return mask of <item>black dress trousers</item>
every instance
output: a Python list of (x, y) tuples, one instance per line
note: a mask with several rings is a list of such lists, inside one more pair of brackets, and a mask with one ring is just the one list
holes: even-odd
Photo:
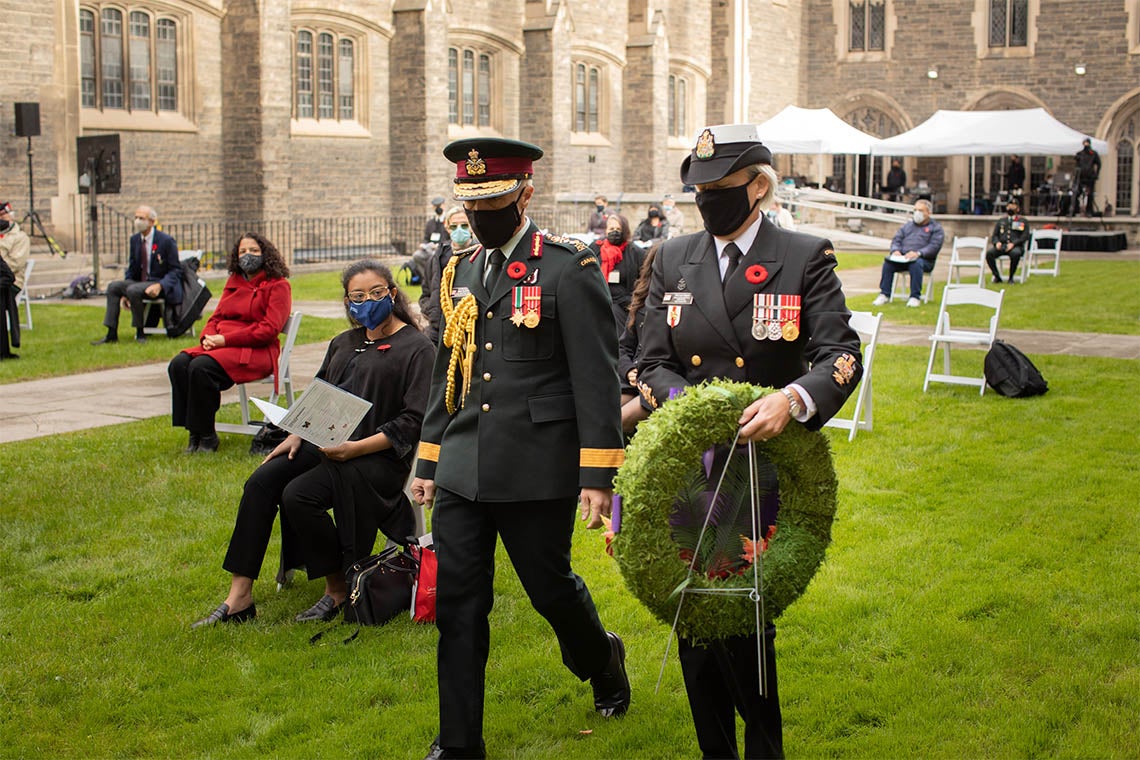
[(678, 653), (699, 745), (705, 759), (738, 758), (734, 712), (739, 711), (745, 723), (745, 758), (783, 758), (782, 724), (777, 685), (774, 639), (777, 631), (770, 624), (764, 631), (764, 643), (768, 696), (762, 696), (759, 687), (757, 642), (754, 635), (733, 637), (707, 642), (707, 646), (698, 646), (680, 637)]
[(185, 427), (193, 434), (207, 435), (215, 433), (215, 418), (220, 405), (220, 392), (233, 386), (234, 382), (218, 362), (208, 355), (192, 355), (181, 351), (167, 364), (172, 391), (172, 426)]
[(563, 663), (582, 681), (603, 671), (611, 655), (610, 643), (584, 581), (571, 570), (571, 542), (576, 509), (576, 498), (529, 502), (472, 502), (446, 490), (438, 489), (433, 510), (433, 535), (439, 560), (437, 585), (438, 669), (440, 709), (440, 745), (446, 749), (474, 750), (482, 745), (485, 670), (489, 649), (489, 614), (493, 605), (494, 560), (497, 534), (501, 539), (532, 605), (552, 626), (559, 642)]

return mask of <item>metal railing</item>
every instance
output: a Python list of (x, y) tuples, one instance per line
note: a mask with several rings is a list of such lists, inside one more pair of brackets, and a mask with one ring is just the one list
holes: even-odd
[[(279, 220), (237, 220), (160, 223), (160, 228), (175, 238), (181, 250), (203, 250), (201, 261), (204, 269), (225, 268), (227, 256), (235, 241), (244, 233), (257, 232), (271, 241), (291, 265), (349, 261), (367, 257), (392, 258), (409, 256), (422, 242), (427, 215), (320, 218), (295, 218)], [(133, 232), (133, 217), (100, 200), (98, 218), (99, 260), (103, 266), (126, 267), (128, 253), (128, 241)], [(530, 217), (540, 227), (562, 235), (584, 231), (589, 212), (580, 206), (555, 209), (530, 209)]]

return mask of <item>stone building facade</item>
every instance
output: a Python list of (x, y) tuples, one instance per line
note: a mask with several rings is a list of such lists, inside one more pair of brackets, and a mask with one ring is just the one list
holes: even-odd
[[(125, 210), (149, 202), (169, 221), (424, 214), (428, 197), (447, 192), (451, 170), (439, 153), (450, 139), (475, 134), (527, 139), (544, 146), (537, 201), (549, 205), (603, 194), (646, 199), (681, 190), (677, 168), (702, 124), (765, 120), (789, 104), (828, 108), (860, 127), (883, 137), (914, 127), (938, 109), (1042, 107), (1073, 127), (1110, 142), (1097, 192), (1124, 213), (1140, 209), (1140, 0), (618, 0), (469, 0), (327, 0), (314, 4), (281, 0), (0, 0), (0, 63), (6, 73), (0, 84), (0, 196), (27, 205), (26, 139), (14, 136), (13, 102), (40, 103), (42, 135), (33, 139), (37, 210), (61, 240), (80, 240), (85, 201), (77, 192), (76, 137), (118, 132), (122, 151), (122, 193), (112, 202)], [(970, 180), (967, 159), (906, 159), (911, 179), (926, 178), (951, 204)], [(848, 189), (875, 184), (880, 165), (860, 180), (851, 157), (839, 157), (824, 167)], [(976, 176), (987, 189), (1003, 167), (1004, 157), (982, 157)], [(816, 159), (781, 157), (781, 169), (814, 174)], [(1071, 156), (1034, 159), (1034, 172), (1063, 171)]]

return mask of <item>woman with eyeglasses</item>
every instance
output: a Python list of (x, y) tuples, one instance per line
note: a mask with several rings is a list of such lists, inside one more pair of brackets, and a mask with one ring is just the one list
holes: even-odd
[(289, 269), (275, 246), (261, 235), (252, 232), (244, 235), (235, 242), (228, 259), (229, 275), (218, 304), (201, 333), (198, 346), (186, 349), (174, 357), (167, 366), (172, 390), (172, 425), (188, 429), (189, 437), (186, 453), (214, 452), (220, 447), (214, 424), (222, 392), (235, 384), (256, 381), (275, 372), (280, 351), (279, 334), (288, 320), (291, 309), (291, 288), (288, 281)]
[(304, 567), (310, 579), (324, 577), (324, 594), (313, 606), (296, 616), (296, 621), (330, 621), (342, 610), (347, 594), (345, 569), (371, 553), (378, 532), (401, 544), (415, 533), (414, 513), (404, 490), (418, 442), (427, 399), (435, 347), (415, 326), (406, 296), (397, 287), (388, 268), (372, 259), (351, 264), (342, 274), (345, 306), (351, 328), (332, 339), (317, 377), (373, 404), (346, 444), (321, 449), (292, 434), (269, 454), (246, 482), (223, 568), (232, 574), (230, 591), (223, 603), (192, 627), (247, 621), (257, 616), (251, 589), (263, 562), (277, 510), (281, 508), (282, 568)]
[(438, 343), (441, 314), (438, 292), (442, 272), (453, 253), (469, 248), (475, 243), (466, 214), (462, 206), (457, 206), (448, 210), (444, 216), (445, 227), (449, 237), (443, 241), (437, 254), (428, 261), (427, 272), (422, 284), (422, 292), (419, 302), (421, 312), (429, 323), (429, 336), (433, 343)]

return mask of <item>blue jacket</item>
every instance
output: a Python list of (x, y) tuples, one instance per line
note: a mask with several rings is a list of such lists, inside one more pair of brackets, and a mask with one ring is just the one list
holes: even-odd
[(920, 226), (911, 221), (907, 221), (895, 234), (891, 243), (891, 251), (899, 251), (904, 254), (910, 251), (918, 251), (923, 259), (933, 262), (936, 258), (942, 246), (944, 239), (944, 232), (942, 227), (936, 220), (928, 219), (926, 223)]
[[(182, 279), (182, 269), (178, 248), (174, 238), (156, 229), (153, 234), (152, 251), (148, 252), (148, 282), (161, 282), (163, 296), (168, 303), (175, 304), (181, 303), (183, 298)], [(136, 232), (130, 239), (128, 264), (124, 279), (137, 281), (141, 281), (141, 246), (143, 238)]]

